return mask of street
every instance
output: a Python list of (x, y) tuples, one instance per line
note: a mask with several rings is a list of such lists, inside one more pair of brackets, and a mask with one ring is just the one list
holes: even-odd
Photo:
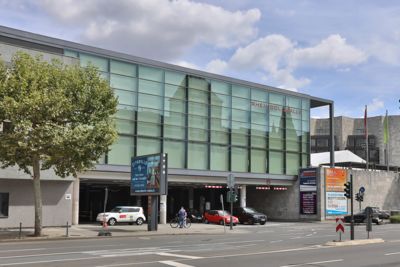
[[(42, 241), (5, 242), (0, 244), (0, 266), (96, 266), (100, 267), (133, 266), (174, 266), (178, 267), (203, 266), (275, 266), (279, 267), (302, 266), (400, 266), (400, 225), (388, 224), (373, 227), (371, 237), (384, 239), (385, 243), (339, 247), (326, 246), (326, 242), (338, 239), (334, 229), (334, 222), (314, 223), (296, 223), (266, 222), (268, 224), (251, 226), (245, 225), (236, 226), (233, 231), (227, 230), (227, 234), (197, 235), (199, 234), (156, 236), (123, 237)], [(357, 225), (355, 235), (357, 239), (366, 238), (365, 225)], [(346, 232), (343, 238), (349, 240), (348, 225), (346, 225)]]

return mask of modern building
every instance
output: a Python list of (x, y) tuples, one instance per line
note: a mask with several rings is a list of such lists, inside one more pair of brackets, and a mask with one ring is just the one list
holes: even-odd
[[(368, 140), (369, 162), (372, 167), (378, 165), (387, 165), (389, 159), (389, 165), (393, 167), (400, 166), (400, 115), (390, 115), (388, 118), (388, 141), (385, 145), (384, 138), (384, 122), (385, 116), (377, 116), (367, 118), (368, 136)], [(349, 150), (360, 157), (366, 160), (366, 139), (364, 122), (364, 118), (352, 118), (340, 116), (334, 118), (334, 136), (335, 150)], [(311, 126), (310, 130), (311, 138), (311, 153), (325, 152), (330, 151), (330, 146), (329, 141), (331, 137), (329, 130), (329, 119), (311, 119)]]
[[(240, 204), (254, 207), (267, 213), (270, 218), (294, 220), (299, 219), (299, 196), (296, 184), (299, 168), (309, 166), (310, 158), (310, 109), (328, 105), (333, 115), (333, 101), (272, 87), (120, 53), (0, 26), (0, 52), (2, 60), (9, 61), (14, 53), (19, 50), (43, 55), (44, 59), (57, 58), (68, 64), (79, 64), (83, 67), (93, 64), (109, 82), (119, 100), (118, 112), (114, 117), (120, 136), (108, 153), (101, 158), (95, 168), (79, 175), (79, 179), (61, 179), (49, 171), (43, 180), (44, 208), (44, 225), (63, 224), (68, 220), (76, 223), (80, 221), (93, 221), (97, 213), (103, 210), (105, 190), (109, 192), (107, 208), (117, 205), (146, 205), (147, 197), (131, 197), (129, 189), (131, 157), (156, 153), (168, 153), (168, 197), (162, 195), (160, 203), (161, 220), (174, 215), (181, 205), (198, 210), (221, 208), (219, 200), (221, 193), (225, 195), (227, 176), (232, 172), (240, 189)], [(0, 226), (14, 226), (21, 221), (26, 225), (32, 224), (33, 215), (30, 177), (10, 168), (0, 171), (0, 192), (7, 201), (8, 215), (0, 219)]]

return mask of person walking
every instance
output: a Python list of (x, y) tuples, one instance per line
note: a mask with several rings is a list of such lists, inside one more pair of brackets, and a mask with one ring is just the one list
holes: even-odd
[(187, 213), (183, 206), (182, 206), (178, 213), (179, 221), (179, 227), (182, 228), (183, 228), (185, 221), (186, 221)]

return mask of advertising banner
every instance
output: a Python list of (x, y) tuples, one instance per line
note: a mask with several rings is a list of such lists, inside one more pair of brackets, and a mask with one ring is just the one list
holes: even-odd
[(317, 169), (315, 168), (309, 168), (305, 169), (301, 169), (299, 174), (300, 192), (316, 192), (317, 190)]
[(300, 192), (300, 213), (304, 215), (312, 215), (317, 214), (317, 192)]
[(326, 192), (326, 214), (329, 215), (340, 215), (347, 214), (347, 198), (345, 197), (344, 192)]
[(344, 184), (346, 183), (347, 179), (347, 170), (343, 169), (331, 168), (327, 168), (325, 171), (326, 191), (329, 192), (343, 192), (344, 188)]
[(155, 195), (166, 194), (167, 188), (167, 167), (166, 154), (155, 154), (151, 155), (148, 155), (132, 158), (131, 165), (131, 195)]

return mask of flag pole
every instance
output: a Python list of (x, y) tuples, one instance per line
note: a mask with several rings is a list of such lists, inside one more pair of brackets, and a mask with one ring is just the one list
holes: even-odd
[(389, 142), (389, 123), (388, 112), (386, 109), (386, 126), (385, 124), (386, 129), (385, 130), (387, 135), (386, 146), (386, 150), (387, 156), (386, 154), (387, 162), (387, 171), (389, 171), (389, 153), (390, 155), (389, 150), (390, 149)]
[(367, 118), (368, 120), (367, 115), (367, 105), (365, 105), (364, 123), (365, 130), (365, 134), (366, 150), (366, 166), (368, 170), (369, 168), (369, 156), (368, 139), (368, 125)]

